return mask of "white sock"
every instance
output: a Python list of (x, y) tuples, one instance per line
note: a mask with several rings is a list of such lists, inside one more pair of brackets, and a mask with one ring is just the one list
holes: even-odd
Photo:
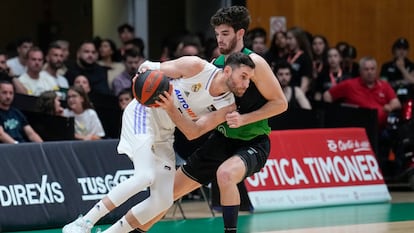
[(126, 220), (124, 215), (123, 217), (110, 227), (103, 232), (101, 233), (127, 233), (133, 230), (134, 230), (129, 224)]
[(94, 226), (99, 219), (106, 215), (109, 211), (103, 203), (101, 199), (99, 202), (95, 204), (93, 208), (89, 210), (89, 212), (83, 217), (84, 219), (90, 221)]

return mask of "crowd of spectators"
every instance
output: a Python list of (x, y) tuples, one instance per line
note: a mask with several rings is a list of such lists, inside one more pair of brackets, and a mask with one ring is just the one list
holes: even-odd
[[(134, 27), (128, 24), (118, 26), (118, 34), (122, 44), (118, 48), (112, 39), (96, 37), (90, 40), (86, 40), (80, 44), (72, 59), (70, 55), (70, 42), (65, 40), (52, 41), (45, 51), (39, 48), (31, 38), (25, 36), (14, 41), (16, 51), (0, 51), (0, 75), (2, 94), (2, 111), (0, 111), (0, 142), (7, 143), (42, 141), (42, 135), (36, 133), (35, 127), (31, 128), (31, 123), (38, 126), (40, 118), (32, 119), (33, 113), (38, 113), (59, 118), (73, 118), (73, 136), (65, 139), (96, 140), (104, 138), (118, 138), (120, 126), (120, 117), (122, 110), (132, 98), (130, 91), (131, 79), (139, 66), (145, 59), (143, 40), (135, 36)], [(60, 127), (48, 122), (41, 123), (50, 124), (51, 132), (53, 127)]]
[[(142, 39), (135, 35), (134, 27), (128, 24), (118, 26), (118, 33), (121, 43), (118, 47), (112, 39), (96, 37), (90, 40), (86, 40), (78, 46), (72, 60), (69, 55), (70, 42), (63, 40), (52, 41), (46, 51), (40, 50), (28, 36), (15, 41), (16, 50), (11, 53), (0, 52), (0, 69), (2, 82), (13, 84), (13, 93), (4, 94), (12, 97), (3, 97), (7, 103), (15, 94), (33, 96), (38, 104), (33, 105), (33, 110), (58, 117), (74, 117), (74, 139), (85, 140), (95, 140), (103, 138), (117, 138), (119, 134), (121, 112), (132, 98), (130, 89), (132, 77), (139, 66), (146, 58), (144, 53), (145, 45)], [(384, 120), (389, 112), (397, 110), (401, 105), (393, 88), (397, 85), (414, 83), (414, 64), (407, 58), (409, 43), (405, 38), (398, 38), (392, 46), (393, 58), (378, 68), (375, 58), (371, 58), (365, 53), (360, 63), (356, 61), (357, 51), (354, 45), (341, 41), (334, 46), (322, 35), (313, 35), (299, 27), (293, 27), (285, 31), (279, 31), (271, 35), (269, 46), (267, 42), (268, 36), (263, 28), (258, 27), (248, 31), (245, 38), (247, 47), (265, 58), (270, 65), (282, 86), (292, 108), (312, 109), (317, 104), (323, 102), (342, 102), (378, 110), (379, 128), (384, 129)], [(178, 35), (166, 37), (161, 47), (162, 51), (158, 60), (164, 61), (188, 55), (197, 55), (211, 61), (219, 55), (216, 38), (205, 38), (202, 34), (182, 33)], [(349, 85), (359, 79), (363, 80), (367, 73), (373, 78), (372, 85), (359, 84), (368, 88), (360, 93), (363, 104), (352, 98), (347, 98), (336, 91), (339, 87)], [(10, 130), (10, 116), (6, 116), (3, 109), (0, 113), (0, 129), (2, 134), (0, 141), (8, 143), (31, 141), (40, 141), (38, 137), (20, 136), (11, 141), (6, 135), (14, 137)], [(25, 119), (24, 114), (18, 113), (21, 126), (30, 125), (30, 120)], [(386, 94), (382, 93), (385, 85), (391, 85)], [(370, 93), (377, 93), (380, 97), (370, 99)], [(351, 93), (349, 87), (340, 92)], [(372, 67), (366, 70), (367, 59)]]
[[(383, 64), (377, 64), (376, 58), (364, 53), (357, 62), (357, 49), (352, 45), (344, 41), (338, 42), (335, 46), (331, 46), (328, 40), (322, 35), (314, 35), (298, 27), (293, 27), (285, 31), (276, 32), (272, 37), (269, 49), (264, 47), (267, 37), (263, 29), (256, 28), (249, 31), (246, 38), (251, 41), (247, 43), (253, 51), (264, 56), (272, 68), (279, 80), (289, 101), (289, 109), (298, 108), (309, 109), (315, 106), (328, 106), (324, 103), (333, 103), (360, 108), (371, 109), (377, 112), (377, 156), (382, 169), (391, 159), (403, 160), (397, 156), (393, 156), (398, 149), (393, 145), (394, 137), (399, 134), (392, 133), (396, 126), (388, 120), (401, 115), (401, 108), (407, 98), (412, 98), (414, 82), (414, 69), (413, 64), (408, 57), (409, 44), (406, 38), (397, 38), (391, 47), (393, 57)], [(403, 94), (400, 90), (407, 90)]]

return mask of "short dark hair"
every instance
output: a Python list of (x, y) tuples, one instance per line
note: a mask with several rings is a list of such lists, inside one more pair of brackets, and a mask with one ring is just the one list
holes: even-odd
[(348, 44), (341, 53), (341, 56), (344, 58), (348, 58), (355, 59), (357, 56), (357, 51), (355, 47), (351, 45)]
[(119, 95), (120, 96), (124, 94), (129, 94), (132, 98), (133, 96), (131, 88), (125, 88), (123, 89), (119, 92), (118, 97), (119, 99)]
[(132, 58), (139, 57), (144, 57), (142, 53), (142, 52), (137, 49), (129, 49), (127, 50), (126, 50), (124, 54), (123, 58), (125, 61), (127, 57), (134, 57)]
[(121, 33), (126, 30), (133, 33), (135, 30), (133, 26), (127, 23), (123, 23), (125, 24), (120, 25), (117, 30), (119, 34), (120, 33)]
[[(14, 87), (13, 83), (9, 80), (5, 79), (2, 79), (1, 77), (0, 81), (0, 85), (3, 84), (9, 84), (13, 86)], [(4, 75), (6, 75), (5, 73)]]
[(83, 40), (80, 44), (77, 50), (79, 51), (82, 47), (82, 46), (86, 44), (90, 44), (94, 45), (95, 49), (97, 49), (97, 46), (94, 41), (90, 39), (85, 39), (87, 40)]
[(53, 42), (49, 44), (47, 52), (48, 52), (53, 49), (62, 49), (62, 48), (58, 43), (54, 42)]
[(245, 65), (253, 69), (255, 68), (255, 64), (251, 58), (250, 57), (250, 56), (241, 52), (237, 52), (229, 55), (227, 59), (226, 58), (225, 66), (229, 66), (233, 68), (240, 67), (240, 65)]
[(141, 38), (135, 37), (137, 38), (134, 38), (125, 42), (124, 45), (131, 44), (141, 50), (142, 54), (145, 48), (145, 46), (144, 42)]
[(25, 43), (33, 43), (33, 40), (29, 37), (21, 37), (17, 39), (16, 42), (16, 46), (19, 47)]
[(273, 73), (276, 75), (278, 71), (278, 70), (283, 69), (289, 69), (290, 73), (292, 74), (293, 71), (292, 68), (291, 64), (286, 61), (281, 61), (276, 63), (273, 69)]
[(248, 31), (247, 34), (252, 39), (259, 37), (260, 39), (260, 37), (265, 39), (265, 43), (267, 40), (267, 33), (265, 29), (261, 27), (258, 27), (254, 28)]
[(224, 24), (227, 25), (231, 26), (235, 31), (235, 32), (241, 29), (243, 29), (247, 32), (250, 22), (250, 17), (249, 12), (247, 8), (243, 6), (232, 6), (228, 7), (221, 8), (210, 18), (210, 24), (214, 27), (216, 27)]
[(403, 49), (408, 50), (409, 48), (409, 44), (408, 39), (400, 37), (402, 38), (398, 38), (393, 44), (392, 49), (393, 52), (396, 49)]
[(0, 55), (4, 55), (4, 56), (8, 57), (8, 53), (7, 55), (6, 51), (0, 49)]
[(26, 54), (26, 58), (29, 58), (29, 55), (34, 52), (41, 52), (44, 57), (44, 54), (42, 50), (38, 47), (36, 46), (34, 46), (28, 50)]

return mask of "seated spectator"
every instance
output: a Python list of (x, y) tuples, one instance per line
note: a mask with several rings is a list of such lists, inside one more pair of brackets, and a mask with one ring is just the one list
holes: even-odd
[(68, 80), (69, 85), (73, 85), (75, 77), (79, 75), (84, 75), (88, 80), (92, 91), (99, 94), (108, 95), (113, 95), (108, 85), (107, 73), (107, 69), (97, 64), (97, 52), (94, 43), (90, 41), (86, 41), (81, 44), (78, 50), (77, 54), (77, 58), (76, 62), (68, 67), (68, 71), (65, 75)]
[(58, 74), (64, 76), (64, 75), (67, 71), (67, 65), (66, 65), (69, 60), (70, 50), (70, 45), (69, 41), (60, 39), (61, 40), (56, 40), (54, 43), (58, 45), (62, 50), (63, 54), (63, 66), (58, 70)]
[(81, 87), (77, 86), (71, 86), (68, 91), (67, 101), (68, 109), (64, 109), (63, 116), (68, 117), (74, 117), (75, 121), (75, 133), (74, 138), (81, 140), (96, 140), (100, 139), (105, 136), (105, 133), (101, 122), (89, 99), (89, 98), (85, 91)]
[(402, 107), (394, 91), (388, 82), (379, 79), (377, 72), (377, 64), (375, 59), (371, 57), (363, 57), (360, 62), (360, 69), (361, 77), (346, 80), (336, 85), (325, 92), (323, 97), (326, 102), (331, 102), (338, 101), (349, 104), (371, 109), (376, 109), (377, 111), (380, 129), (384, 129), (387, 119), (388, 113), (400, 108)]
[(291, 85), (300, 87), (305, 94), (309, 91), (313, 73), (312, 60), (312, 54), (311, 49), (307, 35), (301, 28), (297, 27), (292, 27), (287, 32), (287, 44), (289, 49), (289, 53), (287, 57), (287, 62), (291, 65), (292, 69), (292, 76)]
[(342, 54), (341, 52), (342, 60), (341, 67), (344, 74), (351, 77), (357, 77), (359, 76), (359, 72), (360, 70), (359, 65), (355, 60), (357, 55), (357, 51), (356, 48), (350, 45), (348, 45), (343, 48)]
[(176, 47), (174, 51), (174, 57), (179, 58), (177, 57), (188, 56), (197, 56), (204, 57), (201, 41), (200, 37), (196, 35), (190, 34), (186, 34), (179, 38), (179, 42)]
[(327, 65), (327, 58), (329, 46), (328, 40), (324, 36), (320, 35), (314, 35), (312, 39), (312, 45), (311, 43), (312, 48), (313, 60), (313, 78), (316, 79), (324, 69)]
[(396, 94), (391, 86), (388, 82), (378, 78), (377, 69), (377, 64), (375, 59), (371, 57), (365, 57), (360, 60), (360, 77), (345, 80), (334, 86), (325, 92), (323, 97), (326, 102), (340, 102), (364, 108), (377, 110), (379, 135), (379, 147), (378, 159), (381, 167), (383, 168), (384, 164), (388, 157), (389, 148), (387, 146), (388, 136), (385, 135), (388, 115), (391, 112), (401, 108), (401, 104), (396, 95)]
[[(160, 62), (162, 62), (170, 60), (174, 57), (173, 54), (174, 51), (173, 48), (175, 49), (175, 44), (174, 46), (175, 37), (173, 37), (168, 35), (164, 37), (161, 42), (161, 53), (159, 59)], [(214, 40), (216, 41), (215, 37)]]
[(342, 55), (344, 51), (348, 46), (349, 48), (349, 44), (347, 42), (343, 41), (339, 41), (335, 46), (337, 48), (341, 55)]
[(274, 72), (279, 81), (285, 95), (288, 101), (288, 104), (289, 108), (293, 109), (298, 108), (307, 109), (311, 110), (311, 105), (309, 101), (303, 92), (299, 87), (290, 85), (290, 81), (292, 77), (292, 69), (289, 63), (285, 62), (281, 62), (274, 67)]
[(393, 60), (389, 61), (382, 65), (381, 70), (380, 77), (388, 81), (394, 87), (398, 85), (398, 83), (407, 84), (414, 84), (414, 63), (408, 59), (409, 43), (405, 38), (399, 38), (393, 44), (392, 48)]
[(37, 109), (42, 113), (44, 113), (50, 115), (61, 116), (63, 115), (63, 111), (64, 109), (62, 108), (59, 95), (57, 95), (55, 91), (46, 91), (41, 94), (37, 100), (36, 104)]
[(272, 37), (270, 47), (269, 49), (264, 56), (264, 57), (271, 67), (274, 68), (279, 62), (286, 61), (289, 52), (287, 44), (287, 39), (286, 32), (281, 31), (277, 31), (279, 32), (274, 33)]
[(49, 76), (54, 79), (55, 79), (57, 84), (59, 88), (58, 93), (65, 101), (66, 98), (66, 93), (69, 86), (67, 79), (63, 75), (59, 74), (59, 70), (63, 68), (64, 66), (63, 60), (64, 58), (63, 51), (61, 47), (57, 44), (53, 43), (49, 46), (48, 51), (46, 57), (46, 62), (41, 73), (45, 73), (43, 74)]
[(144, 52), (145, 46), (144, 41), (140, 38), (135, 36), (135, 28), (131, 25), (126, 23), (121, 25), (118, 28), (118, 35), (120, 40), (122, 44), (119, 49), (120, 55), (124, 56), (125, 51), (133, 48), (139, 50), (144, 56)]
[(112, 88), (112, 83), (115, 78), (116, 77), (125, 70), (125, 68), (124, 64), (120, 62), (120, 55), (119, 55), (115, 44), (112, 40), (108, 39), (104, 39), (100, 41), (98, 52), (99, 50), (99, 57), (98, 64), (102, 66), (107, 68), (108, 87)]
[(27, 93), (27, 89), (24, 86), (19, 80), (19, 79), (10, 72), (10, 69), (7, 64), (7, 55), (5, 52), (1, 51), (0, 52), (0, 80), (6, 80), (12, 82), (15, 88), (15, 92), (21, 94), (25, 94)]
[(352, 78), (349, 74), (345, 74), (342, 70), (341, 65), (342, 58), (337, 48), (329, 48), (327, 56), (328, 64), (326, 68), (321, 72), (316, 80), (315, 85), (315, 90), (314, 101), (321, 101), (323, 93), (327, 90), (341, 82), (347, 79)]
[(10, 73), (10, 69), (7, 64), (7, 55), (4, 51), (0, 51), (0, 72), (3, 72), (9, 74), (11, 76), (13, 75)]
[(125, 51), (124, 60), (125, 70), (115, 78), (112, 84), (112, 89), (115, 96), (118, 96), (121, 91), (126, 88), (131, 88), (132, 83), (131, 80), (137, 71), (138, 67), (146, 60), (138, 50), (132, 49)]
[(86, 76), (82, 75), (77, 75), (79, 76), (75, 77), (74, 82), (74, 86), (78, 86), (82, 87), (85, 92), (85, 93), (89, 95), (91, 91), (91, 90), (90, 86), (89, 81)]
[(56, 91), (60, 89), (59, 88), (56, 80), (45, 72), (41, 72), (43, 65), (43, 52), (37, 47), (32, 47), (27, 53), (27, 72), (19, 76), (19, 81), (24, 85), (27, 90), (26, 94), (34, 96), (39, 96), (43, 92), (48, 90), (52, 90)]
[(20, 110), (11, 106), (14, 98), (14, 88), (11, 82), (0, 80), (0, 141), (4, 143), (8, 143), (15, 144), (23, 142), (43, 142), (42, 138), (35, 132), (28, 122), (26, 118)]
[(7, 63), (8, 67), (10, 67), (10, 71), (12, 74), (12, 76), (19, 76), (26, 72), (27, 69), (26, 64), (27, 56), (27, 52), (33, 47), (33, 43), (32, 39), (27, 37), (23, 37), (23, 38), (18, 39), (16, 44), (17, 48), (17, 56), (9, 59), (8, 58)]
[(204, 50), (205, 58), (206, 60), (211, 62), (212, 61), (217, 58), (220, 54), (220, 51), (218, 47), (217, 40), (214, 38), (210, 38), (206, 40), (205, 45), (205, 52)]
[(123, 111), (132, 100), (133, 96), (131, 90), (131, 88), (127, 88), (120, 91), (120, 93), (118, 95), (118, 101), (120, 109)]
[(246, 37), (246, 47), (250, 49), (256, 53), (262, 56), (264, 56), (268, 49), (266, 44), (267, 42), (267, 34), (265, 29), (260, 27), (259, 27), (251, 29), (247, 32)]
[(128, 41), (134, 38), (135, 36), (135, 28), (131, 25), (127, 23), (125, 23), (121, 25), (117, 28), (119, 38), (122, 44), (123, 44)]
[(123, 111), (132, 100), (134, 98), (130, 88), (126, 88), (119, 93), (118, 98), (118, 105), (120, 109), (121, 110), (119, 116), (118, 131), (117, 135), (118, 137), (118, 139), (121, 132), (122, 116)]
[(125, 42), (124, 45), (122, 57), (123, 56), (125, 55), (125, 51), (132, 49), (134, 49), (140, 52), (145, 58), (144, 52), (145, 46), (143, 40), (140, 38), (134, 38), (130, 40)]

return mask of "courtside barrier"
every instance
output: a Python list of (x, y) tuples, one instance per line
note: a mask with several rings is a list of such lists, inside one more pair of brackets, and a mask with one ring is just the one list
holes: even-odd
[(248, 195), (255, 211), (266, 211), (348, 204), (383, 202), (389, 201), (391, 197), (385, 184), (375, 155), (363, 128), (336, 128), (331, 129), (283, 130), (271, 132), (271, 152), (264, 168), (259, 172), (245, 180), (245, 184), (248, 191)]
[[(34, 143), (25, 143), (14, 145), (0, 144), (0, 224), (2, 231), (11, 231), (53, 228), (59, 227), (77, 218), (79, 214), (84, 214), (115, 185), (133, 174), (133, 168), (132, 163), (126, 155), (118, 155), (116, 149), (118, 140), (102, 140), (98, 141), (69, 141)], [(116, 210), (102, 219), (99, 223), (108, 223), (113, 222), (124, 214), (131, 207), (149, 195), (149, 191), (142, 191)]]

